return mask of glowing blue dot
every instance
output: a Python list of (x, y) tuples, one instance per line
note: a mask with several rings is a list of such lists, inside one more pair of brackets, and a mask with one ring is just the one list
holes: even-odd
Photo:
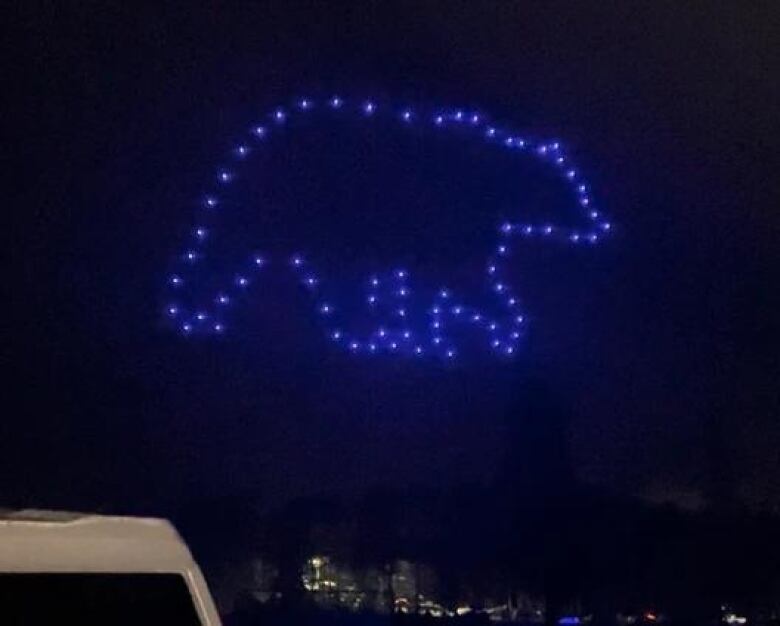
[(420, 355), (423, 353), (423, 349), (420, 345), (414, 347), (415, 354)]
[(298, 267), (302, 266), (303, 262), (303, 261), (302, 257), (296, 255), (292, 257), (291, 262), (293, 266)]
[(479, 322), (481, 319), (481, 315), (479, 314), (474, 314), (471, 319), (475, 322)]
[(553, 227), (549, 225), (544, 228), (544, 233), (548, 235), (552, 233), (553, 231)]
[(544, 155), (546, 154), (548, 149), (547, 146), (543, 145), (538, 148), (538, 153), (542, 155)]
[(582, 206), (588, 206), (590, 202), (590, 201), (588, 197), (585, 197), (581, 198), (580, 202)]
[(574, 233), (570, 236), (570, 240), (575, 243), (579, 242), (580, 236), (578, 233)]
[(363, 109), (366, 114), (369, 115), (373, 114), (376, 108), (376, 105), (372, 102), (369, 101), (364, 104)]
[(507, 248), (505, 245), (502, 245), (498, 246), (497, 250), (499, 254), (504, 255), (507, 253)]
[(515, 298), (509, 298), (507, 302), (508, 306), (510, 306), (511, 307), (516, 305), (517, 301)]
[(397, 270), (396, 272), (396, 276), (400, 279), (402, 279), (406, 277), (407, 276), (407, 272), (404, 270)]
[(523, 323), (524, 319), (525, 318), (521, 315), (520, 315), (515, 318), (516, 323), (521, 324)]
[(217, 206), (218, 202), (216, 198), (212, 196), (209, 196), (205, 198), (205, 203), (209, 208), (213, 208)]
[(304, 110), (308, 110), (311, 106), (311, 102), (307, 99), (302, 99), (299, 103), (300, 108)]
[(396, 350), (398, 348), (398, 344), (396, 342), (392, 342), (390, 345), (390, 347), (392, 350)]
[(253, 133), (259, 138), (263, 138), (265, 136), (266, 132), (266, 128), (262, 126), (257, 126), (253, 129)]
[(338, 108), (342, 106), (343, 102), (341, 98), (337, 97), (332, 97), (330, 101), (330, 105), (334, 108)]
[(533, 232), (533, 227), (530, 225), (526, 225), (523, 230), (524, 234), (529, 235)]
[(386, 332), (385, 329), (381, 328), (380, 328), (378, 332), (378, 335), (383, 338), (386, 336)]
[(435, 117), (434, 121), (436, 125), (440, 125), (442, 124), (444, 120), (443, 116), (439, 115)]
[(223, 304), (228, 304), (229, 302), (229, 298), (228, 296), (224, 294), (220, 294), (217, 298), (218, 303)]
[(517, 339), (520, 337), (520, 333), (516, 331), (514, 331), (511, 333), (511, 337), (516, 340)]
[(501, 225), (501, 231), (502, 233), (507, 234), (511, 232), (512, 230), (512, 224), (508, 222), (506, 222)]
[(494, 137), (496, 134), (496, 129), (492, 127), (491, 127), (487, 129), (486, 134), (489, 137)]
[(496, 323), (492, 323), (489, 325), (489, 329), (492, 331), (494, 331), (497, 329), (497, 325)]
[(598, 218), (599, 216), (599, 215), (598, 211), (592, 210), (589, 214), (590, 219), (594, 220)]
[(178, 312), (178, 308), (176, 306), (172, 305), (168, 307), (167, 311), (170, 316), (176, 316)]
[(337, 340), (339, 340), (342, 336), (342, 335), (341, 331), (337, 330), (336, 330), (331, 333), (331, 335), (332, 339)]
[(598, 235), (594, 234), (591, 234), (588, 238), (590, 243), (596, 243), (598, 240)]
[(238, 285), (243, 287), (247, 286), (249, 282), (247, 278), (243, 277), (237, 277), (236, 281)]
[(183, 280), (178, 276), (175, 275), (170, 278), (170, 283), (177, 286), (183, 284)]
[(254, 262), (256, 266), (260, 267), (264, 265), (265, 261), (263, 257), (259, 256), (255, 256), (254, 258)]
[(514, 352), (514, 347), (510, 346), (507, 346), (505, 349), (505, 353), (508, 355), (512, 355)]
[(444, 289), (440, 290), (439, 294), (441, 298), (449, 298), (450, 294), (448, 290)]
[(202, 312), (200, 312), (196, 314), (196, 318), (200, 321), (202, 321), (206, 319), (207, 317), (206, 313)]
[(368, 301), (370, 304), (374, 304), (375, 303), (377, 299), (376, 296), (372, 295), (368, 297)]
[(447, 357), (451, 359), (455, 357), (455, 351), (451, 349), (447, 351)]
[(182, 326), (182, 330), (186, 333), (187, 333), (191, 332), (192, 328), (192, 325), (188, 323), (184, 323)]
[(245, 157), (248, 153), (248, 149), (245, 145), (241, 145), (236, 148), (236, 150), (237, 154), (241, 157)]
[(555, 161), (558, 166), (563, 165), (563, 164), (565, 160), (563, 157), (557, 157)]
[(332, 312), (332, 309), (330, 305), (326, 303), (326, 304), (321, 305), (320, 310), (321, 314), (328, 314)]
[(214, 331), (218, 333), (221, 333), (224, 329), (223, 325), (219, 323), (215, 323), (213, 327)]
[(470, 120), (472, 124), (478, 124), (480, 121), (480, 116), (477, 114), (473, 114)]
[(408, 295), (408, 291), (406, 288), (402, 288), (398, 290), (398, 295), (403, 297)]
[(497, 283), (495, 286), (495, 290), (498, 292), (502, 292), (505, 290), (506, 286), (502, 283)]
[(432, 324), (432, 327), (436, 329), (439, 329), (441, 325), (442, 324), (438, 321), (434, 321)]
[(605, 222), (601, 224), (602, 229), (606, 231), (608, 231), (611, 229), (611, 225), (609, 222)]
[(495, 265), (490, 265), (487, 270), (489, 274), (493, 274), (495, 273), (497, 269)]
[(432, 340), (434, 344), (439, 345), (442, 341), (442, 337), (437, 336)]
[(570, 180), (575, 178), (576, 174), (575, 170), (570, 170), (566, 172), (566, 175), (569, 180), (570, 178)]
[(407, 339), (411, 338), (411, 332), (408, 330), (407, 330), (403, 332), (403, 336), (406, 340)]
[(407, 111), (409, 110), (403, 112), (402, 117), (404, 120), (405, 121), (410, 121), (412, 116), (412, 115), (411, 111)]
[(493, 347), (498, 347), (502, 344), (501, 343), (498, 339), (496, 339), (492, 341), (491, 344)]
[(440, 307), (436, 306), (435, 305), (432, 309), (432, 313), (435, 314), (439, 314), (441, 310)]
[(455, 118), (457, 121), (461, 121), (463, 119), (463, 115), (464, 115), (462, 111), (457, 111), (455, 114)]
[(225, 183), (229, 182), (231, 179), (231, 173), (225, 170), (221, 170), (218, 174), (218, 178), (220, 182)]
[(280, 123), (284, 121), (286, 117), (286, 115), (283, 110), (280, 109), (275, 111), (274, 115), (274, 119), (278, 122)]
[(368, 346), (368, 347), (371, 352), (375, 352), (377, 348), (376, 344), (370, 343)]
[(360, 343), (352, 341), (349, 346), (352, 351), (354, 351), (358, 350), (359, 346), (359, 344)]
[(509, 137), (504, 140), (504, 144), (507, 146), (512, 146), (514, 142), (514, 139), (511, 137)]
[(202, 240), (206, 237), (207, 233), (206, 229), (201, 227), (199, 227), (195, 229), (195, 235), (197, 238)]
[(454, 308), (453, 306), (452, 313), (455, 315), (459, 315), (461, 314), (463, 309), (459, 306), (455, 306)]
[(185, 256), (188, 261), (195, 261), (197, 258), (197, 253), (193, 251), (188, 251)]
[(577, 187), (579, 193), (585, 193), (586, 191), (586, 185), (582, 184)]
[(373, 286), (377, 286), (379, 285), (379, 281), (378, 278), (374, 277), (371, 279), (371, 283)]
[(305, 279), (305, 283), (309, 286), (313, 286), (316, 285), (316, 278), (310, 276)]
[(405, 317), (406, 315), (406, 310), (402, 308), (398, 309), (398, 315), (402, 317)]

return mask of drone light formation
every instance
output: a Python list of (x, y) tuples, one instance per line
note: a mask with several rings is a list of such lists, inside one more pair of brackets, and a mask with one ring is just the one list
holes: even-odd
[(374, 100), (348, 100), (334, 96), (321, 102), (306, 98), (298, 100), (292, 106), (273, 108), (264, 122), (253, 126), (248, 134), (252, 142), (240, 143), (230, 152), (236, 161), (243, 161), (260, 149), (270, 133), (281, 133), (292, 116), (325, 115), (352, 116), (363, 120), (387, 114), (404, 126), (431, 125), (440, 133), (455, 128), (468, 130), (496, 148), (530, 156), (557, 170), (586, 219), (586, 226), (578, 230), (553, 224), (506, 221), (496, 226), (497, 242), (485, 265), (485, 281), (503, 313), (498, 318), (483, 308), (460, 298), (454, 286), (440, 286), (432, 297), (416, 291), (410, 281), (411, 271), (404, 267), (381, 273), (369, 273), (365, 285), (365, 307), (383, 320), (371, 331), (354, 331), (335, 300), (327, 295), (327, 282), (304, 254), (296, 252), (283, 259), (270, 259), (256, 252), (247, 255), (246, 261), (213, 297), (191, 308), (183, 304), (187, 288), (206, 259), (206, 247), (219, 233), (200, 224), (220, 209), (220, 193), (238, 180), (233, 167), (218, 167), (214, 181), (215, 189), (202, 199), (199, 216), (180, 258), (180, 267), (168, 276), (164, 315), (181, 336), (224, 335), (230, 328), (227, 322), (231, 308), (241, 301), (241, 296), (270, 270), (287, 271), (309, 293), (328, 340), (349, 354), (366, 357), (382, 354), (420, 359), (427, 357), (452, 362), (462, 354), (453, 330), (457, 327), (469, 327), (489, 352), (507, 360), (516, 355), (526, 322), (517, 297), (506, 277), (506, 267), (518, 242), (536, 239), (579, 245), (596, 245), (613, 227), (595, 207), (588, 184), (566, 154), (559, 141), (533, 142), (508, 129), (489, 125), (482, 113), (457, 109), (439, 111), (429, 116), (409, 107), (395, 108), (381, 106)]

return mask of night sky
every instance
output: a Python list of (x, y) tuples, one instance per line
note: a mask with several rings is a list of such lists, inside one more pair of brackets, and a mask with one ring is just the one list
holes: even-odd
[[(484, 2), (278, 2), (247, 5), (210, 2), (139, 8), (132, 3), (20, 3), (4, 21), (14, 31), (2, 64), (11, 107), (3, 117), (13, 137), (2, 148), (8, 183), (5, 214), (11, 220), (3, 356), (8, 367), (0, 432), (0, 504), (147, 513), (165, 512), (209, 498), (246, 497), (259, 507), (275, 506), (308, 493), (358, 494), (375, 484), (451, 486), (460, 482), (489, 481), (507, 453), (507, 432), (515, 432), (528, 384), (548, 389), (565, 415), (565, 442), (579, 479), (619, 492), (696, 507), (715, 496), (780, 507), (780, 413), (778, 409), (779, 212), (768, 191), (777, 178), (775, 156), (780, 101), (777, 8), (768, 3), (522, 3)], [(402, 103), (476, 106), (515, 127), (566, 140), (615, 226), (614, 236), (593, 251), (531, 245), (519, 271), (531, 328), (513, 365), (475, 358), (448, 368), (432, 362), (351, 359), (332, 350), (303, 300), (284, 285), (252, 297), (241, 325), (222, 340), (184, 340), (161, 324), (162, 287), (206, 182), (231, 142), (273, 106), (302, 96), (325, 97), (335, 93)], [(442, 264), (468, 265), (473, 250), (491, 243), (479, 229), (495, 226), (467, 203), (460, 161), (433, 154), (443, 186), (428, 188), (429, 200), (451, 216), (421, 227), (415, 225), (415, 178), (401, 152), (365, 153), (367, 174), (345, 192), (357, 151), (341, 145), (307, 154), (341, 175), (322, 175), (319, 183), (347, 211), (306, 243), (318, 252), (347, 250), (350, 263), (367, 249), (403, 250), (419, 244)], [(280, 176), (276, 193), (290, 205), (308, 207), (315, 194)], [(243, 232), (264, 232), (263, 213), (246, 211)]]

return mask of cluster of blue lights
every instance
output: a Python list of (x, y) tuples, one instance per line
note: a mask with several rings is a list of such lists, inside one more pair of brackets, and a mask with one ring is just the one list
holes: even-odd
[[(572, 164), (558, 141), (534, 142), (506, 129), (490, 125), (483, 114), (462, 110), (449, 110), (430, 115), (421, 114), (410, 108), (393, 109), (381, 107), (373, 100), (349, 102), (338, 96), (321, 102), (303, 98), (290, 107), (273, 109), (266, 123), (255, 125), (249, 134), (253, 141), (236, 145), (231, 153), (236, 161), (244, 160), (273, 132), (280, 132), (293, 115), (310, 115), (319, 110), (343, 116), (350, 114), (363, 118), (384, 114), (392, 116), (404, 125), (431, 125), (444, 131), (449, 128), (468, 129), (496, 147), (532, 156), (558, 170), (563, 181), (570, 186), (575, 201), (587, 218), (587, 228), (567, 228), (548, 223), (506, 222), (497, 226), (497, 245), (486, 263), (485, 273), (489, 288), (504, 311), (499, 319), (461, 300), (453, 289), (442, 286), (426, 297), (413, 290), (407, 268), (369, 276), (366, 286), (365, 305), (384, 321), (369, 333), (352, 330), (342, 317), (338, 305), (326, 295), (322, 277), (301, 253), (272, 261), (261, 254), (249, 254), (247, 261), (217, 293), (197, 307), (189, 308), (181, 303), (196, 265), (204, 261), (206, 244), (213, 238), (210, 229), (199, 223), (195, 225), (176, 272), (168, 276), (169, 298), (164, 314), (183, 335), (219, 335), (225, 332), (228, 309), (261, 277), (259, 273), (270, 267), (282, 267), (291, 270), (297, 281), (311, 294), (331, 342), (352, 354), (392, 354), (418, 358), (430, 356), (451, 361), (460, 355), (453, 331), (455, 326), (470, 327), (483, 339), (488, 350), (504, 358), (516, 355), (525, 324), (518, 299), (505, 277), (505, 265), (516, 242), (527, 239), (557, 240), (575, 245), (595, 245), (612, 228), (594, 205), (587, 182)], [(203, 198), (201, 210), (212, 215), (220, 209), (219, 189), (235, 182), (238, 177), (234, 168), (227, 166), (217, 169), (215, 180), (217, 190)]]

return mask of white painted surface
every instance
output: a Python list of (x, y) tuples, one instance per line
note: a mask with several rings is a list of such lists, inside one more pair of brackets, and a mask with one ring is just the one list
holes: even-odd
[(204, 626), (220, 626), (220, 621), (204, 579), (188, 548), (175, 529), (168, 521), (162, 519), (108, 516), (28, 510), (0, 513), (0, 572), (35, 573), (178, 573), (184, 577), (201, 620)]

